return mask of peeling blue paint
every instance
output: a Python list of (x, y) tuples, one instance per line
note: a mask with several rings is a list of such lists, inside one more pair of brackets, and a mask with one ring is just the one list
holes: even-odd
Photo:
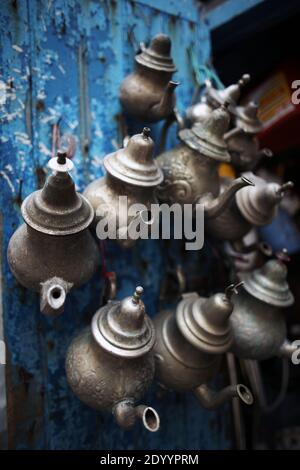
[[(188, 58), (188, 48), (195, 47), (200, 63), (206, 63), (210, 55), (209, 31), (198, 15), (198, 3), (191, 0), (180, 2), (169, 1), (159, 7), (152, 1), (132, 1), (61, 0), (42, 2), (35, 0), (20, 0), (15, 2), (7, 1), (0, 13), (0, 29), (2, 49), (0, 68), (0, 80), (6, 84), (6, 102), (0, 105), (1, 121), (0, 202), (4, 223), (3, 243), (4, 273), (3, 300), (5, 337), (9, 353), (8, 395), (10, 414), (9, 447), (21, 449), (81, 449), (138, 448), (151, 449), (228, 448), (231, 442), (226, 433), (228, 428), (228, 408), (212, 413), (207, 412), (198, 406), (193, 396), (186, 394), (162, 394), (155, 385), (148, 398), (160, 412), (162, 424), (160, 433), (150, 435), (138, 427), (127, 433), (118, 429), (110, 415), (94, 412), (77, 400), (67, 385), (64, 370), (64, 361), (66, 350), (73, 336), (88, 323), (101, 301), (102, 280), (100, 271), (90, 283), (69, 296), (64, 315), (54, 320), (45, 319), (39, 312), (38, 296), (20, 287), (11, 274), (6, 259), (7, 244), (12, 233), (21, 222), (20, 200), (38, 187), (37, 168), (45, 168), (52, 151), (52, 134), (54, 125), (60, 122), (61, 132), (75, 134), (78, 143), (74, 161), (76, 167), (73, 176), (80, 191), (92, 180), (103, 175), (102, 157), (120, 144), (117, 117), (120, 112), (118, 93), (120, 82), (132, 70), (134, 54), (140, 41), (148, 41), (155, 33), (163, 31), (172, 37), (174, 59), (178, 67), (177, 79), (181, 82), (178, 92), (178, 106), (181, 111), (190, 104), (194, 84), (192, 70)], [(113, 244), (108, 244), (107, 269), (116, 271), (118, 276), (118, 297), (128, 296), (139, 282), (145, 287), (145, 302), (151, 316), (158, 310), (160, 287), (164, 270), (163, 245), (158, 241), (146, 241), (126, 252)], [(154, 125), (152, 134), (157, 137), (161, 125)], [(168, 145), (177, 141), (173, 130)], [(140, 131), (141, 124), (132, 127)], [(186, 8), (188, 2), (191, 14)]]

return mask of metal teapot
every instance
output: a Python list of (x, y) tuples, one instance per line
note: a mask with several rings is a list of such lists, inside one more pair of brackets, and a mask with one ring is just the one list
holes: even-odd
[(227, 102), (231, 105), (231, 109), (237, 104), (240, 98), (242, 88), (250, 81), (250, 77), (248, 74), (244, 74), (240, 80), (235, 84), (233, 84), (222, 90), (220, 90), (213, 88), (212, 83), (208, 80), (205, 82), (206, 88), (200, 102), (188, 108), (186, 112), (186, 116), (189, 122), (193, 124), (197, 122), (201, 122), (209, 116), (213, 110), (217, 108), (221, 105)]
[(292, 305), (294, 301), (293, 295), (290, 290), (286, 280), (287, 274), (287, 269), (285, 265), (282, 261), (273, 259), (268, 261), (261, 267), (249, 273), (239, 273), (238, 277), (243, 281), (243, 286), (238, 296), (234, 296), (234, 309), (230, 318), (230, 322), (233, 334), (233, 341), (232, 350), (237, 357), (247, 359), (263, 360), (276, 356), (283, 356), (290, 357), (295, 349), (286, 339), (286, 324), (281, 309)]
[(137, 419), (141, 419), (145, 428), (152, 432), (157, 431), (160, 423), (158, 414), (153, 408), (143, 405), (135, 405), (140, 400), (152, 382), (154, 375), (154, 357), (151, 351), (155, 341), (155, 332), (152, 322), (145, 312), (145, 307), (140, 298), (143, 292), (143, 287), (137, 287), (133, 296), (128, 297), (121, 301), (111, 301), (96, 312), (92, 320), (91, 327), (86, 329), (74, 339), (68, 350), (66, 360), (66, 370), (68, 382), (75, 395), (87, 405), (97, 410), (107, 410), (112, 412), (119, 426), (126, 428), (132, 427)]
[(262, 129), (262, 125), (257, 116), (258, 106), (255, 102), (250, 102), (246, 105), (233, 108), (234, 124), (235, 127), (225, 134), (225, 138), (231, 158), (231, 165), (238, 171), (252, 171), (263, 157), (270, 157), (273, 155), (270, 149), (264, 148), (259, 150), (259, 142), (256, 136)]
[(240, 384), (228, 386), (217, 392), (213, 391), (207, 386), (207, 382), (214, 378), (220, 367), (223, 353), (231, 348), (232, 336), (229, 321), (233, 308), (231, 300), (232, 291), (236, 286), (232, 286), (226, 289), (225, 294), (220, 293), (207, 298), (199, 297), (197, 293), (186, 294), (178, 305), (175, 312), (171, 310), (165, 310), (158, 314), (154, 320), (157, 338), (154, 349), (156, 361), (156, 374), (158, 382), (167, 389), (181, 391), (193, 391), (200, 402), (206, 409), (213, 409), (221, 405), (233, 397), (238, 397), (248, 405), (252, 403), (252, 394), (245, 386)]
[(43, 314), (54, 315), (62, 313), (67, 293), (71, 288), (80, 286), (89, 280), (94, 273), (99, 263), (99, 255), (97, 246), (88, 229), (94, 218), (94, 212), (89, 202), (80, 194), (76, 193), (74, 182), (68, 173), (73, 167), (73, 162), (66, 157), (66, 153), (58, 151), (57, 158), (52, 158), (48, 165), (53, 171), (42, 189), (32, 193), (22, 203), (21, 210), (24, 222), (11, 237), (8, 247), (8, 261), (12, 272), (19, 282), (25, 287), (40, 293), (40, 307)]
[[(131, 222), (135, 219), (142, 216), (139, 210), (133, 210), (141, 205), (150, 209), (151, 204), (156, 202), (156, 198), (154, 192), (155, 187), (163, 181), (163, 174), (153, 157), (154, 144), (150, 136), (150, 128), (144, 128), (142, 133), (132, 136), (128, 141), (126, 147), (108, 155), (104, 159), (103, 163), (107, 173), (105, 176), (89, 184), (84, 192), (85, 197), (89, 200), (95, 211), (95, 223), (105, 219), (108, 221), (108, 225), (115, 226), (116, 232), (116, 238), (119, 244), (126, 248), (131, 246), (137, 241), (131, 238), (128, 230)], [(101, 238), (101, 234), (97, 235)]]
[[(288, 182), (282, 185), (275, 183), (269, 183), (252, 173), (248, 172), (243, 174), (243, 178), (249, 181), (249, 185), (237, 192), (234, 199), (218, 217), (207, 221), (205, 228), (209, 234), (213, 235), (215, 238), (234, 242), (240, 240), (250, 231), (253, 226), (261, 226), (270, 223), (276, 215), (279, 204), (287, 190), (293, 187), (293, 182)], [(228, 181), (224, 180), (224, 187), (231, 184)]]
[(173, 112), (175, 104), (175, 100), (174, 91), (178, 83), (171, 80), (172, 76), (176, 69), (170, 54), (171, 50), (171, 42), (169, 37), (163, 34), (158, 34), (153, 39), (147, 49), (143, 43), (141, 43), (141, 53), (135, 56), (136, 66), (136, 70), (124, 79), (120, 88), (120, 101), (125, 111), (129, 114), (145, 122), (157, 122), (170, 116)]
[(160, 201), (170, 204), (176, 203), (185, 204), (203, 203), (205, 210), (206, 218), (215, 217), (220, 214), (233, 198), (236, 192), (244, 186), (250, 184), (245, 178), (236, 179), (219, 197), (220, 189), (220, 179), (218, 171), (219, 162), (228, 162), (230, 158), (224, 139), (224, 135), (228, 128), (230, 119), (226, 106), (222, 106), (212, 112), (201, 123), (197, 123), (190, 129), (183, 129), (179, 131), (179, 137), (182, 143), (174, 148), (162, 154), (156, 159), (164, 172), (164, 180), (156, 192)]

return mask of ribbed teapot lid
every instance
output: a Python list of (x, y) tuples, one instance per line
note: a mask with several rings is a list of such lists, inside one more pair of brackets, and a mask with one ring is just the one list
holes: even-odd
[(121, 301), (112, 301), (97, 311), (92, 320), (92, 333), (96, 341), (103, 349), (112, 354), (119, 357), (130, 358), (136, 358), (145, 354), (151, 350), (155, 341), (155, 334), (154, 327), (150, 318), (146, 315), (145, 306), (140, 297), (143, 292), (143, 288), (138, 286), (132, 296), (127, 297)]
[(94, 216), (94, 212), (92, 207), (85, 197), (76, 192), (74, 183), (68, 172), (72, 170), (74, 164), (66, 156), (66, 152), (58, 151), (57, 156), (49, 161), (48, 166), (53, 170), (53, 174), (47, 179), (43, 188), (30, 194), (22, 203), (21, 211), (25, 222), (34, 229), (40, 232), (51, 235), (68, 235), (77, 233), (85, 229), (92, 223)]
[(232, 293), (236, 290), (237, 286), (231, 285), (226, 289), (225, 293), (218, 293), (208, 298), (203, 298), (194, 293), (186, 295), (179, 304), (176, 311), (176, 319), (178, 327), (185, 338), (196, 348), (208, 353), (218, 354), (226, 351), (230, 348), (232, 341), (232, 335), (229, 320), (229, 318), (233, 310), (233, 304), (231, 300)]
[(235, 117), (234, 122), (236, 127), (243, 130), (245, 133), (255, 134), (261, 131), (262, 127), (262, 124), (257, 115), (258, 111), (258, 104), (251, 101), (247, 105), (243, 106), (239, 106), (235, 107), (233, 112)]
[(251, 272), (243, 273), (239, 273), (239, 278), (244, 282), (243, 286), (246, 291), (254, 297), (268, 304), (280, 307), (286, 307), (292, 305), (294, 302), (294, 298), (287, 282), (287, 269), (284, 263), (277, 259), (273, 259), (268, 261), (261, 267)]
[(191, 129), (183, 129), (179, 131), (179, 138), (187, 144), (191, 148), (210, 158), (223, 162), (227, 162), (230, 161), (230, 155), (227, 150), (227, 145), (224, 139), (224, 135), (228, 129), (230, 121), (230, 117), (227, 108), (227, 103), (212, 112), (200, 122), (196, 122)]
[(160, 71), (168, 72), (172, 73), (177, 70), (171, 56), (171, 41), (168, 35), (161, 34), (157, 34), (152, 40), (149, 47), (147, 48), (144, 43), (140, 44), (142, 52), (135, 57), (136, 62), (148, 68)]
[(154, 143), (150, 136), (150, 128), (144, 128), (141, 134), (137, 134), (131, 137), (128, 141), (126, 147), (119, 150), (106, 156), (103, 162), (106, 171), (116, 178), (126, 183), (137, 186), (144, 187), (154, 187), (161, 183), (163, 179), (163, 174), (161, 169), (153, 158)]
[(205, 92), (205, 94), (210, 102), (212, 100), (219, 105), (221, 105), (227, 102), (231, 105), (236, 105), (240, 98), (242, 88), (250, 81), (250, 74), (244, 74), (238, 82), (227, 87), (221, 90), (213, 88), (212, 86), (208, 86)]
[(248, 186), (241, 189), (236, 193), (236, 202), (239, 209), (242, 214), (249, 223), (256, 226), (264, 225), (270, 223), (276, 214), (278, 206), (284, 195), (285, 191), (292, 188), (294, 183), (288, 182), (282, 185), (274, 182), (268, 182), (250, 172), (247, 172), (242, 175), (251, 180), (255, 184), (252, 186)]

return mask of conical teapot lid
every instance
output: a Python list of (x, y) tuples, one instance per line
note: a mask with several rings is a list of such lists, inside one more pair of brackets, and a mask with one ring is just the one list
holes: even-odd
[(136, 62), (148, 68), (155, 70), (173, 73), (177, 70), (171, 56), (171, 42), (170, 38), (166, 35), (162, 34), (157, 34), (152, 40), (149, 47), (147, 48), (144, 43), (141, 43), (141, 48), (142, 52), (135, 57)]
[(120, 180), (129, 184), (142, 187), (154, 187), (161, 183), (163, 179), (163, 174), (161, 169), (153, 158), (154, 143), (150, 136), (150, 128), (144, 128), (142, 133), (132, 136), (128, 141), (126, 147), (108, 155), (104, 159), (103, 164), (108, 173)]
[(271, 222), (275, 215), (279, 204), (283, 197), (285, 191), (293, 187), (293, 182), (288, 182), (282, 185), (272, 182), (270, 183), (250, 172), (247, 172), (242, 175), (251, 180), (255, 184), (252, 186), (248, 186), (241, 189), (236, 193), (236, 202), (239, 209), (242, 214), (250, 224), (257, 226), (265, 225)]
[(151, 350), (155, 341), (155, 334), (154, 327), (150, 318), (146, 315), (144, 303), (140, 299), (144, 289), (138, 285), (133, 296), (127, 297), (121, 301), (112, 301), (98, 310), (94, 316), (92, 322), (92, 333), (96, 341), (103, 349), (112, 354), (119, 357), (130, 358), (136, 358), (145, 354)]
[(76, 192), (74, 183), (68, 172), (72, 170), (73, 166), (73, 162), (66, 157), (66, 152), (62, 152), (58, 151), (57, 157), (50, 160), (48, 165), (54, 172), (47, 180), (43, 188), (30, 194), (22, 203), (21, 210), (24, 221), (32, 228), (40, 232), (51, 235), (68, 235), (80, 232), (86, 228), (92, 223), (94, 216), (94, 212), (92, 207), (85, 197)]
[(294, 302), (294, 298), (286, 279), (287, 277), (287, 267), (279, 260), (273, 260), (268, 261), (261, 267), (251, 272), (243, 273), (239, 273), (239, 278), (243, 280), (243, 286), (247, 292), (256, 298), (268, 304), (280, 307), (286, 307), (292, 305)]
[(219, 293), (207, 298), (203, 298), (194, 293), (184, 297), (177, 307), (176, 316), (177, 325), (184, 337), (196, 348), (208, 353), (218, 354), (227, 351), (230, 347), (232, 343), (232, 335), (229, 320), (229, 318), (233, 310), (233, 305), (231, 300), (232, 292), (236, 290), (236, 286), (231, 285), (224, 293)]
[(211, 112), (212, 113), (201, 121), (203, 122), (196, 122), (191, 129), (183, 129), (179, 131), (179, 138), (188, 146), (206, 156), (221, 162), (226, 162), (230, 161), (230, 155), (227, 150), (227, 145), (224, 139), (224, 135), (228, 129), (230, 121), (230, 117), (227, 109), (227, 105), (222, 105), (221, 107)]
[(215, 89), (211, 86), (208, 86), (204, 94), (207, 96), (208, 101), (212, 101), (220, 105), (224, 104), (226, 102), (234, 106), (239, 101), (241, 93), (242, 88), (250, 81), (250, 75), (244, 74), (241, 78), (237, 83), (233, 84), (222, 90)]
[(262, 127), (262, 124), (257, 115), (258, 110), (258, 106), (255, 102), (250, 102), (245, 106), (238, 106), (234, 108), (235, 122), (236, 127), (243, 130), (245, 133), (255, 134), (261, 131)]

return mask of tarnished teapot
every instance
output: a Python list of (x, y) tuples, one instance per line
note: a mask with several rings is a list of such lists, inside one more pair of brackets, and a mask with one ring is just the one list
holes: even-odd
[(237, 357), (244, 359), (264, 360), (276, 356), (290, 357), (295, 350), (293, 346), (286, 338), (287, 333), (285, 320), (281, 309), (292, 305), (294, 301), (293, 295), (290, 290), (286, 280), (287, 274), (287, 269), (285, 265), (282, 261), (273, 259), (268, 261), (261, 267), (249, 273), (239, 273), (238, 277), (243, 281), (243, 286), (238, 296), (234, 296), (234, 309), (230, 318), (230, 322), (233, 334), (233, 341), (232, 350)]
[(111, 301), (95, 313), (90, 327), (86, 329), (74, 339), (68, 350), (66, 360), (66, 370), (68, 382), (75, 395), (84, 403), (97, 410), (106, 410), (112, 412), (119, 426), (126, 428), (132, 427), (138, 419), (141, 419), (145, 428), (152, 432), (157, 431), (160, 423), (158, 414), (153, 408), (143, 405), (136, 405), (144, 395), (153, 380), (154, 374), (154, 358), (152, 351), (155, 340), (155, 333), (153, 325), (150, 319), (146, 314), (144, 304), (140, 298), (143, 292), (143, 287), (137, 287), (133, 296), (128, 297), (121, 301)]
[(163, 34), (158, 34), (153, 39), (147, 49), (142, 42), (141, 47), (142, 52), (135, 56), (136, 66), (136, 70), (124, 79), (120, 88), (120, 101), (125, 111), (129, 114), (145, 122), (157, 122), (170, 116), (173, 112), (175, 104), (175, 98), (174, 91), (178, 83), (171, 80), (172, 76), (176, 69), (171, 56), (171, 42), (169, 37)]
[(250, 102), (244, 106), (237, 106), (233, 108), (234, 124), (234, 128), (225, 134), (225, 139), (228, 146), (228, 150), (231, 156), (231, 165), (238, 171), (252, 171), (263, 157), (271, 157), (272, 153), (270, 149), (265, 148), (261, 149), (259, 147), (259, 142), (256, 136), (262, 129), (262, 125), (257, 115), (258, 106), (255, 102)]
[(56, 315), (63, 311), (66, 295), (71, 288), (80, 286), (89, 280), (94, 273), (99, 263), (99, 253), (95, 242), (88, 229), (94, 218), (94, 212), (89, 202), (81, 195), (76, 192), (74, 183), (68, 172), (72, 170), (73, 164), (62, 151), (58, 151), (57, 158), (52, 158), (49, 162), (49, 166), (53, 172), (47, 180), (43, 188), (30, 194), (22, 203), (21, 210), (25, 223), (20, 226), (10, 239), (8, 250), (8, 261), (12, 272), (19, 282), (25, 287), (40, 293), (40, 304), (41, 312), (50, 315)]
[(157, 189), (157, 195), (160, 201), (170, 204), (176, 203), (185, 204), (203, 203), (205, 210), (205, 214), (207, 218), (215, 217), (224, 210), (239, 189), (251, 183), (243, 178), (236, 179), (219, 197), (220, 189), (220, 179), (218, 171), (219, 162), (228, 162), (230, 158), (224, 139), (224, 135), (228, 128), (230, 119), (226, 106), (221, 106), (200, 123), (196, 123), (191, 129), (183, 129), (178, 132), (181, 144), (170, 150), (161, 154), (157, 159), (164, 173), (164, 180)]
[(159, 383), (164, 387), (170, 390), (185, 391), (193, 391), (204, 408), (213, 409), (234, 397), (239, 397), (245, 403), (249, 405), (253, 402), (251, 392), (243, 385), (239, 384), (228, 386), (216, 393), (208, 387), (207, 382), (214, 378), (219, 370), (222, 358), (222, 353), (228, 351), (232, 343), (232, 336), (229, 321), (233, 308), (231, 299), (232, 291), (236, 286), (231, 285), (224, 294), (216, 294), (208, 298), (199, 297), (196, 293), (185, 294), (182, 301), (177, 306), (176, 311), (168, 310), (163, 311), (156, 316), (154, 320), (157, 338), (154, 349), (156, 362), (156, 376)]
[[(133, 245), (136, 240), (131, 238), (128, 230), (133, 221), (138, 222), (137, 218), (142, 217), (141, 213), (143, 207), (150, 209), (151, 204), (156, 202), (154, 190), (157, 185), (163, 181), (163, 175), (161, 170), (153, 157), (154, 143), (150, 136), (150, 128), (144, 128), (142, 133), (132, 136), (128, 141), (126, 147), (108, 155), (104, 159), (103, 164), (107, 172), (105, 176), (95, 181), (88, 185), (84, 193), (85, 197), (89, 200), (95, 211), (95, 221), (96, 225), (100, 221), (105, 225), (115, 228), (117, 242), (126, 248)], [(97, 228), (98, 237), (101, 238), (101, 234)]]
[(233, 84), (224, 89), (220, 90), (214, 88), (209, 80), (205, 81), (206, 87), (203, 95), (201, 98), (200, 102), (188, 108), (186, 112), (186, 116), (189, 122), (193, 124), (196, 122), (201, 122), (205, 119), (210, 116), (211, 112), (218, 107), (223, 104), (228, 103), (231, 105), (231, 109), (237, 104), (240, 98), (242, 88), (250, 81), (250, 77), (248, 74), (244, 74), (240, 80), (235, 84)]
[[(273, 182), (269, 183), (252, 173), (248, 172), (243, 174), (243, 178), (253, 183), (237, 192), (234, 199), (222, 213), (217, 217), (207, 221), (205, 228), (208, 233), (221, 240), (234, 241), (240, 240), (250, 231), (253, 226), (257, 227), (271, 223), (277, 212), (278, 206), (287, 190), (293, 187), (293, 182), (288, 182), (282, 185)], [(224, 186), (231, 183), (224, 181)]]

